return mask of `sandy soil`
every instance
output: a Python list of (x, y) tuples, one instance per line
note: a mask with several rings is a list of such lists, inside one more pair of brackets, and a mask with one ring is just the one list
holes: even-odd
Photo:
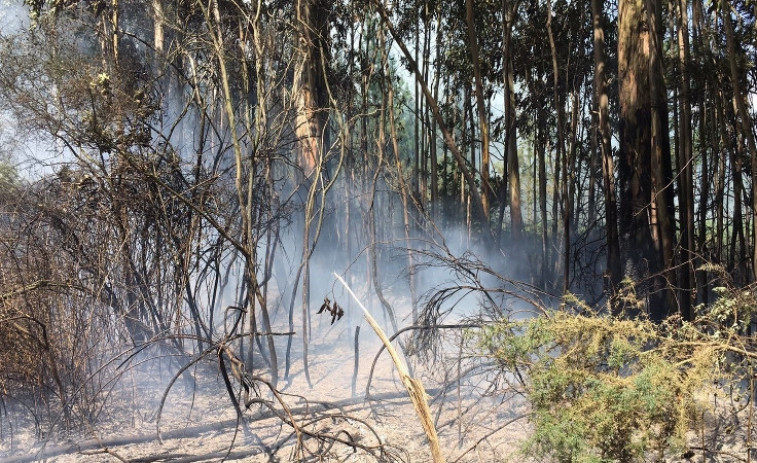
[[(95, 425), (71, 432), (56, 431), (39, 440), (28, 413), (11, 410), (5, 417), (0, 448), (0, 461), (15, 461), (24, 456), (51, 462), (157, 461), (156, 456), (163, 456), (162, 461), (190, 461), (190, 457), (213, 456), (201, 461), (220, 461), (228, 451), (227, 461), (254, 462), (271, 461), (271, 452), (281, 461), (297, 458), (295, 432), (264, 405), (254, 404), (244, 414), (245, 425), (236, 426), (236, 415), (212, 357), (194, 372), (197, 381), (195, 387), (179, 382), (168, 394), (160, 424), (162, 439), (157, 439), (156, 414), (160, 399), (177, 367), (158, 362), (148, 362), (125, 375), (114, 390), (107, 408)], [(326, 327), (310, 348), (310, 371), (313, 387), (308, 386), (300, 359), (293, 364), (290, 382), (281, 381), (279, 385), (284, 402), (303, 431), (324, 433), (371, 448), (383, 445), (386, 453), (365, 451), (340, 442), (329, 448), (317, 439), (305, 436), (301, 455), (310, 456), (313, 461), (377, 461), (377, 456), (387, 461), (423, 462), (432, 461), (425, 435), (388, 355), (382, 354), (372, 380), (369, 399), (364, 395), (370, 366), (379, 348), (375, 335), (365, 326), (361, 327), (359, 373), (354, 397), (351, 384), (354, 368), (353, 330), (347, 323), (341, 327)], [(415, 376), (421, 379), (429, 394), (443, 453), (448, 461), (475, 462), (523, 461), (518, 453), (519, 443), (527, 434), (527, 421), (517, 418), (524, 410), (517, 400), (510, 399), (484, 374), (467, 374), (458, 380), (458, 371), (465, 372), (471, 363), (458, 364), (459, 347), (450, 341), (446, 360), (430, 362), (411, 357)], [(287, 413), (269, 391), (262, 391), (261, 397), (273, 403), (273, 409), (280, 415)], [(64, 454), (47, 458), (51, 451), (72, 445)], [(109, 442), (116, 437), (132, 442), (117, 446)], [(283, 359), (284, 341), (277, 345)], [(41, 429), (49, 429), (50, 423), (43, 423)], [(301, 358), (300, 345), (294, 355)]]

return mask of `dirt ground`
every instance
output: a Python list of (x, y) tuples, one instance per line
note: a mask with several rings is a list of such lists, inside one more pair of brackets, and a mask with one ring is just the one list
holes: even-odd
[[(192, 385), (179, 381), (168, 393), (160, 422), (161, 439), (157, 432), (157, 411), (162, 395), (178, 367), (163, 361), (146, 361), (123, 375), (110, 394), (108, 403), (95, 425), (69, 432), (60, 431), (58, 426), (49, 434), (51, 423), (41, 423), (37, 433), (29, 414), (9, 406), (3, 418), (0, 461), (100, 462), (113, 461), (149, 462), (154, 461), (234, 461), (245, 462), (286, 461), (310, 457), (311, 461), (349, 461), (353, 462), (386, 461), (421, 462), (432, 461), (428, 442), (389, 356), (384, 351), (379, 360), (371, 382), (370, 397), (366, 398), (366, 385), (371, 364), (381, 345), (367, 326), (362, 326), (360, 338), (359, 372), (354, 395), (352, 389), (354, 366), (354, 333), (350, 326), (322, 329), (322, 336), (310, 345), (310, 373), (312, 388), (308, 386), (303, 369), (302, 346), (297, 344), (289, 382), (281, 380), (278, 386), (286, 408), (268, 391), (262, 390), (260, 396), (273, 406), (255, 403), (244, 413), (244, 424), (237, 425), (236, 415), (213, 357), (193, 371), (197, 384)], [(414, 357), (410, 359), (414, 376), (422, 380), (428, 392), (442, 451), (448, 462), (479, 462), (524, 461), (518, 446), (528, 433), (528, 421), (520, 417), (525, 410), (516, 399), (508, 398), (501, 384), (494, 381), (491, 374), (472, 368), (474, 361), (456, 362), (461, 350), (452, 340), (440, 360), (433, 362)], [(296, 432), (288, 422), (288, 409), (302, 434), (302, 447), (298, 455)], [(314, 437), (314, 433), (324, 433), (342, 440), (332, 446)], [(282, 367), (285, 341), (276, 346), (280, 352)], [(355, 442), (365, 448), (356, 448), (349, 443)]]

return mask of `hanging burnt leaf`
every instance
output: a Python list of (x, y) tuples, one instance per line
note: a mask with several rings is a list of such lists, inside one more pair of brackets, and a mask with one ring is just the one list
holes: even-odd
[(317, 314), (320, 314), (327, 310), (331, 311), (330, 306), (330, 301), (327, 296), (324, 300), (324, 302), (318, 311)]

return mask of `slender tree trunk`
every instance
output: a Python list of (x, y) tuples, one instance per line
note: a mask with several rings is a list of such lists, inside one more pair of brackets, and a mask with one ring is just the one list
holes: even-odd
[(549, 261), (550, 257), (547, 206), (547, 190), (546, 159), (546, 146), (545, 139), (548, 137), (546, 123), (544, 114), (540, 112), (537, 116), (538, 120), (538, 137), (540, 140), (540, 148), (537, 154), (538, 158), (539, 186), (539, 204), (541, 227), (542, 262), (541, 263), (541, 284), (543, 288), (546, 288), (548, 277)]
[[(244, 122), (247, 136), (256, 140), (256, 145), (262, 147), (265, 136), (267, 121), (265, 94), (261, 90), (265, 85), (264, 81), (262, 44), (260, 34), (259, 13), (249, 24), (252, 35), (252, 52), (257, 58), (255, 62), (255, 91), (251, 87), (251, 78), (247, 60), (242, 60), (241, 65), (243, 83), (242, 87), (247, 97), (244, 98)], [(252, 258), (248, 260), (247, 265), (250, 269), (251, 288), (250, 315), (251, 336), (250, 351), (252, 351), (253, 344), (260, 341), (256, 334), (256, 297), (261, 314), (263, 331), (270, 333), (272, 330), (268, 308), (267, 299), (259, 284), (257, 275), (254, 270), (257, 263), (255, 246), (257, 245), (253, 230), (253, 207), (255, 207), (253, 196), (259, 159), (253, 158), (249, 160), (245, 192), (246, 211), (242, 213), (248, 215), (246, 222), (248, 227), (245, 242), (251, 249)], [(267, 336), (268, 362), (271, 369), (272, 384), (277, 384), (278, 378), (278, 359), (273, 336)], [(248, 52), (245, 45), (249, 42), (247, 35), (248, 23), (240, 23), (239, 30), (239, 43), (243, 56)], [(254, 112), (250, 104), (250, 95), (258, 95)], [(263, 220), (264, 213), (263, 208), (258, 208), (258, 224)], [(266, 149), (259, 149), (258, 153), (265, 153)], [(254, 113), (255, 117), (254, 123), (250, 115)]]
[(679, 173), (681, 178), (681, 188), (680, 203), (682, 231), (681, 261), (683, 265), (681, 286), (683, 293), (680, 299), (682, 316), (686, 320), (693, 319), (692, 306), (692, 298), (695, 294), (692, 287), (695, 281), (693, 256), (695, 251), (694, 238), (694, 212), (693, 167), (692, 122), (688, 66), (689, 60), (689, 36), (687, 2), (683, 0), (673, 0), (677, 2), (678, 12), (678, 25), (677, 36), (678, 40), (680, 76), (681, 81), (680, 90), (680, 138), (677, 144), (679, 148), (681, 168)]
[[(476, 132), (475, 120), (471, 98), (473, 95), (473, 91), (470, 85), (466, 89), (466, 95), (469, 97), (464, 100), (463, 109), (467, 116), (469, 133), (468, 144), (469, 160), (471, 168), (471, 172), (475, 173), (477, 169)], [(472, 223), (470, 211), (470, 193), (466, 198), (468, 202), (467, 206), (466, 223), (468, 235), (470, 236), (472, 231)]]
[(413, 324), (418, 320), (416, 280), (416, 267), (411, 237), (411, 224), (408, 199), (411, 193), (405, 179), (400, 156), (400, 152), (398, 140), (396, 119), (394, 105), (394, 89), (393, 85), (389, 85), (389, 93), (388, 97), (389, 111), (389, 126), (396, 171), (400, 187), (400, 198), (402, 203), (403, 213), (403, 227), (406, 251), (411, 302), (411, 312)]
[(479, 54), (478, 39), (475, 26), (473, 0), (466, 0), (466, 21), (467, 25), (469, 46), (471, 51), (472, 64), (474, 73), (475, 87), (475, 92), (480, 130), (481, 134), (481, 149), (482, 157), (480, 169), (481, 183), (481, 196), (485, 214), (488, 220), (489, 208), (489, 165), (490, 161), (489, 156), (489, 142), (488, 113), (485, 102)]
[(732, 169), (733, 191), (733, 234), (730, 249), (728, 263), (729, 269), (738, 270), (734, 279), (737, 285), (742, 284), (747, 281), (747, 277), (743, 271), (743, 257), (745, 253), (744, 223), (742, 210), (743, 210), (742, 196), (743, 186), (742, 172), (743, 164), (740, 157), (736, 154), (736, 150), (730, 149), (730, 158)]
[(591, 118), (589, 155), (588, 178), (589, 183), (588, 190), (588, 213), (587, 222), (591, 228), (597, 223), (596, 202), (597, 187), (596, 184), (598, 170), (598, 163), (600, 160), (598, 142), (598, 107), (596, 98), (592, 98), (591, 106), (592, 120)]
[(662, 42), (664, 33), (661, 23), (661, 6), (658, 0), (646, 0), (647, 15), (649, 27), (650, 45), (649, 76), (651, 103), (652, 169), (660, 248), (659, 252), (662, 258), (662, 279), (659, 284), (659, 288), (666, 288), (664, 301), (658, 301), (663, 307), (652, 307), (650, 312), (653, 318), (662, 319), (674, 309), (678, 309), (675, 291), (677, 287), (677, 275), (675, 269), (675, 210), (672, 167), (669, 138), (667, 106), (667, 97), (664, 83)]
[(571, 97), (571, 136), (570, 151), (563, 154), (564, 161), (563, 172), (563, 225), (564, 255), (563, 292), (566, 293), (570, 290), (571, 245), (571, 225), (574, 212), (574, 192), (576, 181), (574, 174), (575, 161), (577, 145), (576, 140), (578, 125), (578, 99), (577, 90), (573, 90)]
[(111, 18), (113, 30), (112, 35), (113, 58), (113, 62), (116, 67), (118, 67), (119, 61), (119, 5), (118, 0), (112, 0), (112, 14)]
[[(470, 135), (469, 142), (469, 157), (471, 168), (471, 173), (476, 173), (478, 164), (477, 161), (477, 140), (476, 119), (474, 115), (473, 104), (471, 98), (467, 98), (464, 103), (464, 110), (467, 112), (468, 116)], [(469, 97), (474, 96), (475, 92), (472, 85), (469, 85), (466, 93)]]
[(165, 35), (164, 34), (164, 23), (165, 19), (163, 9), (163, 0), (152, 0), (153, 14), (153, 33), (154, 31), (153, 45), (155, 53), (154, 66), (156, 71), (159, 70), (164, 58), (162, 55), (164, 50)]
[[(703, 142), (709, 139), (709, 127), (712, 123), (712, 111), (704, 106), (704, 97), (700, 95), (697, 104), (699, 108), (700, 119), (699, 122), (699, 132), (700, 136), (703, 141), (701, 150), (699, 150), (701, 159), (701, 174), (699, 200), (699, 223), (697, 241), (697, 248), (701, 254), (697, 261), (699, 263), (703, 263), (710, 259), (705, 250), (705, 244), (707, 240), (707, 231), (708, 221), (711, 217), (707, 212), (711, 210), (709, 205), (712, 198), (711, 197), (714, 167), (716, 160), (713, 156), (711, 164), (709, 153), (713, 147), (707, 147)], [(695, 274), (697, 278), (696, 283), (696, 288), (700, 291), (701, 299), (705, 304), (709, 302), (707, 281), (708, 272), (703, 270)], [(691, 302), (696, 302), (697, 298), (693, 297)], [(709, 172), (712, 167), (713, 172)], [(695, 268), (700, 267), (697, 264)]]
[[(564, 106), (560, 93), (559, 80), (558, 54), (552, 27), (552, 5), (551, 0), (547, 0), (547, 15), (546, 26), (551, 54), (553, 93), (553, 102), (557, 119), (557, 133), (556, 156), (557, 164), (561, 164), (562, 175), (561, 208), (563, 227), (563, 292), (568, 292), (570, 277), (569, 273), (570, 237), (569, 215), (568, 178), (568, 164), (565, 149), (565, 121)], [(558, 173), (556, 179), (561, 178)]]
[[(417, 115), (421, 122), (421, 164), (420, 177), (421, 181), (420, 192), (420, 202), (426, 211), (429, 198), (429, 159), (430, 155), (429, 144), (430, 128), (429, 104), (420, 98), (420, 111)], [(423, 30), (422, 56), (419, 63), (421, 72), (422, 82), (429, 83), (430, 60), (430, 36), (429, 27), (430, 21), (423, 21)], [(429, 18), (429, 1), (424, 1), (423, 7), (425, 16)], [(432, 92), (430, 97), (435, 101), (437, 101)], [(423, 225), (424, 229), (428, 224), (424, 221)]]
[[(714, 110), (705, 104), (706, 96), (711, 94), (710, 79), (701, 79), (690, 95), (696, 95), (696, 102), (699, 109), (699, 137), (701, 141), (699, 151), (701, 159), (701, 170), (699, 196), (699, 219), (696, 249), (700, 252), (695, 268), (710, 259), (706, 251), (708, 217), (713, 217), (708, 214), (711, 210), (709, 204), (711, 199), (710, 194), (713, 189), (714, 175), (717, 161), (715, 156), (710, 157), (710, 152), (715, 153), (716, 145), (707, 142), (712, 140), (711, 133), (714, 120)], [(704, 44), (703, 33), (704, 16), (702, 0), (692, 0), (692, 24), (693, 46), (694, 50), (701, 50)], [(696, 280), (696, 286), (701, 296), (700, 300), (706, 304), (709, 303), (708, 272), (703, 270), (695, 274)], [(694, 59), (699, 60), (698, 56), (694, 53)], [(693, 297), (691, 302), (696, 302), (697, 298)], [(680, 3), (685, 9), (685, 2)]]
[(325, 94), (325, 77), (323, 73), (323, 63), (328, 61), (328, 38), (330, 34), (328, 24), (329, 0), (298, 0), (295, 4), (299, 45), (293, 88), (296, 108), (295, 125), (295, 133), (298, 139), (297, 149), (299, 166), (303, 176), (303, 184), (308, 190), (306, 203), (304, 209), (302, 247), (302, 330), (304, 370), (308, 384), (312, 386), (309, 373), (308, 356), (310, 289), (310, 259), (312, 254), (311, 227), (315, 217), (316, 192), (319, 187), (319, 179), (312, 175), (320, 170), (321, 157), (322, 153), (321, 138), (325, 133), (326, 121), (324, 110), (327, 106), (327, 98)]
[[(439, 191), (438, 166), (437, 133), (437, 125), (435, 120), (431, 119), (430, 144), (430, 173), (431, 177), (430, 196), (430, 205), (429, 214), (432, 220), (436, 220), (437, 216)], [(435, 57), (434, 62), (439, 63), (443, 56), (444, 42), (441, 40), (443, 35), (442, 30), (443, 24), (441, 10), (442, 4), (440, 1), (437, 5), (436, 16), (437, 14)], [(437, 66), (434, 76), (434, 88), (433, 95), (434, 99), (438, 101), (442, 77)]]
[[(420, 197), (421, 173), (421, 122), (421, 108), (422, 104), (421, 99), (421, 79), (417, 78), (414, 82), (414, 131), (414, 161), (412, 182), (413, 192), (413, 196), (418, 203)], [(420, 62), (420, 15), (416, 19), (416, 29), (414, 49), (416, 63)]]
[[(467, 159), (470, 149), (470, 144), (468, 141), (471, 137), (469, 134), (468, 114), (466, 110), (465, 102), (470, 100), (467, 87), (463, 86), (462, 95), (463, 106), (461, 109), (461, 120), (460, 124), (461, 130), (461, 142), (464, 150), (463, 157)], [(459, 201), (461, 217), (466, 219), (465, 220), (469, 235), (470, 230), (469, 217), (469, 206), (467, 209), (465, 204), (469, 204), (466, 193), (466, 183), (462, 173), (459, 173), (459, 180), (458, 184), (459, 188)]]
[(728, 156), (725, 146), (724, 135), (725, 128), (724, 117), (722, 92), (718, 89), (714, 87), (715, 104), (712, 110), (714, 117), (712, 130), (710, 134), (712, 138), (711, 142), (712, 146), (716, 148), (718, 163), (713, 167), (715, 171), (712, 177), (716, 180), (714, 186), (715, 198), (716, 232), (715, 235), (715, 252), (716, 260), (719, 264), (725, 261), (724, 237), (725, 217), (724, 218), (725, 199), (726, 160)]
[[(606, 82), (606, 73), (605, 44), (603, 22), (603, 0), (592, 0), (593, 32), (595, 74), (594, 81), (598, 113), (598, 123), (599, 145), (601, 157), (603, 185), (605, 208), (605, 225), (607, 249), (607, 276), (606, 287), (611, 297), (618, 291), (622, 276), (617, 219), (617, 203), (615, 189), (614, 163), (610, 141), (611, 137), (611, 130), (609, 120), (609, 99)], [(617, 309), (616, 305), (612, 304), (613, 310)]]
[(507, 130), (506, 160), (509, 190), (509, 199), (511, 218), (511, 236), (513, 243), (518, 243), (521, 239), (523, 228), (523, 222), (521, 208), (519, 162), (517, 148), (517, 129), (516, 122), (513, 59), (511, 47), (511, 40), (517, 6), (517, 0), (509, 0), (503, 3), (504, 30), (503, 47), (505, 102), (505, 123)]
[[(451, 190), (455, 182), (451, 182), (449, 177), (454, 171), (449, 164), (449, 151), (447, 146), (443, 144), (442, 151), (442, 167), (441, 171), (442, 177), (441, 181), (442, 185), (441, 204), (442, 204), (441, 217), (445, 224), (450, 217), (450, 206), (451, 200), (450, 196), (454, 198), (454, 192)], [(444, 92), (447, 106), (452, 107), (452, 120), (450, 124), (453, 128), (457, 126), (457, 106), (453, 104), (455, 92), (451, 87), (451, 77), (449, 72), (446, 77)]]
[[(398, 332), (398, 327), (395, 313), (391, 305), (384, 296), (379, 269), (377, 248), (378, 240), (376, 225), (376, 194), (378, 183), (384, 167), (384, 152), (386, 144), (386, 129), (387, 119), (385, 109), (389, 103), (387, 86), (392, 87), (391, 79), (386, 79), (381, 82), (382, 98), (382, 103), (379, 110), (378, 122), (378, 136), (375, 141), (376, 147), (375, 166), (372, 177), (369, 196), (370, 200), (368, 213), (370, 241), (369, 247), (372, 269), (373, 285), (377, 296), (385, 311), (394, 332)], [(382, 61), (381, 68), (385, 76), (390, 75), (386, 52), (382, 47), (380, 51)], [(378, 31), (378, 42), (384, 43), (383, 32)]]
[[(721, 4), (723, 21), (726, 37), (729, 65), (734, 106), (741, 126), (741, 130), (747, 146), (751, 164), (752, 202), (752, 235), (757, 241), (757, 149), (750, 115), (747, 106), (746, 98), (742, 90), (740, 74), (737, 63), (738, 54), (735, 41), (729, 1), (723, 0)], [(753, 245), (751, 254), (752, 274), (757, 275), (757, 245)]]

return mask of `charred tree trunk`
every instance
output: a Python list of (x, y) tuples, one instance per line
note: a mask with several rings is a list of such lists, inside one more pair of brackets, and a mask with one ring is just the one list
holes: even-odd
[(304, 223), (302, 248), (302, 329), (304, 370), (309, 384), (310, 380), (308, 363), (310, 286), (310, 261), (313, 245), (311, 234), (316, 211), (316, 191), (319, 187), (319, 179), (314, 173), (319, 174), (322, 166), (322, 138), (325, 134), (326, 126), (326, 111), (328, 99), (326, 94), (324, 69), (329, 57), (329, 40), (330, 34), (328, 20), (329, 8), (329, 0), (298, 0), (295, 6), (299, 47), (293, 87), (295, 94), (296, 115), (295, 120), (295, 133), (298, 139), (297, 150), (298, 157), (297, 161), (303, 177), (303, 186), (308, 190), (304, 213)]
[[(568, 179), (568, 164), (565, 149), (565, 122), (564, 105), (561, 98), (557, 48), (552, 27), (552, 7), (551, 1), (547, 0), (547, 14), (546, 27), (549, 40), (551, 56), (553, 95), (553, 102), (557, 119), (557, 138), (555, 160), (561, 167), (562, 172), (561, 191), (561, 208), (563, 227), (563, 284), (562, 291), (567, 293), (570, 278), (569, 271), (570, 237), (569, 217)], [(560, 180), (559, 172), (555, 179)]]
[[(619, 235), (624, 247), (625, 274), (637, 283), (642, 283), (661, 269), (654, 248), (651, 228), (652, 176), (651, 170), (652, 124), (650, 93), (650, 50), (653, 45), (644, 0), (621, 0), (619, 4), (618, 67), (620, 113), (619, 127), (620, 135), (620, 161), (618, 165), (620, 193)], [(652, 292), (646, 282), (638, 293), (644, 298)]]
[(670, 148), (668, 124), (667, 98), (664, 80), (662, 43), (664, 34), (661, 17), (661, 6), (658, 0), (646, 0), (647, 16), (650, 42), (649, 67), (649, 89), (651, 100), (651, 111), (652, 161), (651, 170), (653, 174), (653, 188), (658, 236), (657, 251), (662, 273), (657, 279), (658, 290), (664, 291), (664, 297), (656, 301), (650, 309), (650, 314), (653, 319), (661, 320), (674, 310), (678, 309), (675, 291), (678, 286), (675, 268), (675, 209), (673, 185), (674, 181)]

